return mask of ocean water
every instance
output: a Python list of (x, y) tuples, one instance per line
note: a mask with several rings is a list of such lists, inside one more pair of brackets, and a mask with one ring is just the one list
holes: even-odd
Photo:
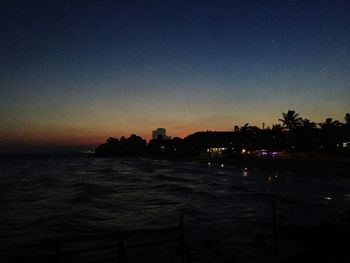
[(178, 162), (141, 158), (98, 158), (77, 155), (57, 156), (0, 157), (0, 247), (9, 247), (57, 237), (69, 237), (82, 234), (97, 233), (105, 233), (119, 228), (126, 230), (167, 227), (178, 224), (180, 213), (184, 214), (186, 231), (191, 238), (206, 238), (210, 236), (222, 240), (251, 238), (252, 234), (265, 228), (269, 228), (272, 220), (272, 201), (276, 202), (278, 224), (318, 224), (324, 222), (335, 223), (345, 219), (350, 213), (350, 180), (345, 178), (319, 177), (315, 175), (303, 176), (285, 172), (276, 173), (226, 165), (188, 162)]

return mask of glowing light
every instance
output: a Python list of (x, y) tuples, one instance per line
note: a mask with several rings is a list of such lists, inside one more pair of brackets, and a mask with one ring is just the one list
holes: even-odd
[(242, 154), (246, 153), (246, 149), (243, 148), (241, 152), (242, 152)]
[(248, 169), (246, 166), (243, 170), (243, 176), (246, 177), (250, 174), (248, 174)]
[(227, 150), (228, 149), (224, 147), (220, 147), (218, 148), (208, 148), (207, 150), (208, 154), (209, 152), (212, 153), (222, 153), (222, 152)]
[(224, 166), (224, 164), (221, 164), (222, 169)]
[(342, 145), (343, 148), (350, 148), (350, 142), (343, 142)]

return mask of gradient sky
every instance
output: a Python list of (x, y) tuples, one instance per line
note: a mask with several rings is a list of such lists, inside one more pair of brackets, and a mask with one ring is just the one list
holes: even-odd
[(259, 126), (276, 124), (282, 113), (294, 108), (303, 117), (319, 123), (328, 117), (344, 121), (344, 114), (350, 110), (350, 1), (140, 1), (1, 1), (0, 8), (0, 145), (3, 151), (12, 146), (83, 145), (93, 145), (101, 143), (109, 136), (118, 137), (135, 133), (149, 139), (153, 128), (166, 127), (168, 135), (183, 137), (190, 133), (201, 130), (232, 130), (234, 125), (250, 124)]

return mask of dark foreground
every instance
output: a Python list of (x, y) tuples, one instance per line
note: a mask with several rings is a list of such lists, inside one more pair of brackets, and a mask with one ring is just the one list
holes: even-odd
[[(61, 158), (50, 157), (15, 159), (3, 159), (1, 163), (0, 197), (2, 209), (0, 231), (0, 262), (114, 262), (126, 260), (130, 262), (181, 262), (181, 257), (185, 262), (202, 262), (341, 262), (342, 258), (348, 258), (345, 251), (349, 240), (350, 190), (350, 179), (346, 177), (320, 176), (313, 174), (267, 170), (252, 166), (233, 167), (227, 163), (206, 163), (159, 160), (143, 158), (105, 159), (66, 156)], [(184, 214), (184, 232), (180, 229), (179, 214)], [(120, 239), (119, 227), (123, 235)]]
[(201, 239), (195, 238), (191, 240), (186, 237), (186, 231), (181, 223), (177, 226), (160, 229), (152, 229), (140, 231), (112, 232), (99, 235), (81, 236), (63, 240), (57, 239), (7, 250), (1, 250), (1, 262), (124, 262), (160, 262), (225, 262), (229, 263), (240, 262), (282, 262), (286, 263), (309, 262), (349, 262), (350, 258), (348, 251), (348, 246), (350, 239), (350, 226), (346, 223), (334, 225), (328, 224), (310, 226), (297, 226), (290, 224), (274, 228), (272, 223), (272, 232), (258, 233), (250, 240), (240, 240), (233, 243), (226, 243), (222, 240)]

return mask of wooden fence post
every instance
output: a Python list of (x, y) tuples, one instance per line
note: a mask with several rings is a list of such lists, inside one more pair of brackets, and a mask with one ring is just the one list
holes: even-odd
[(277, 227), (277, 223), (276, 210), (276, 204), (274, 200), (272, 203), (272, 209), (273, 225), (273, 229), (274, 245), (274, 252), (275, 256), (277, 255), (278, 245)]
[(184, 230), (184, 218), (182, 213), (180, 216), (180, 247), (180, 262), (183, 263), (185, 262), (185, 247)]
[(20, 254), (20, 262), (22, 263), (26, 262), (24, 254), (24, 250), (22, 247)]
[(56, 239), (55, 246), (56, 250), (55, 263), (60, 263), (61, 261), (61, 246), (60, 241), (57, 237)]

